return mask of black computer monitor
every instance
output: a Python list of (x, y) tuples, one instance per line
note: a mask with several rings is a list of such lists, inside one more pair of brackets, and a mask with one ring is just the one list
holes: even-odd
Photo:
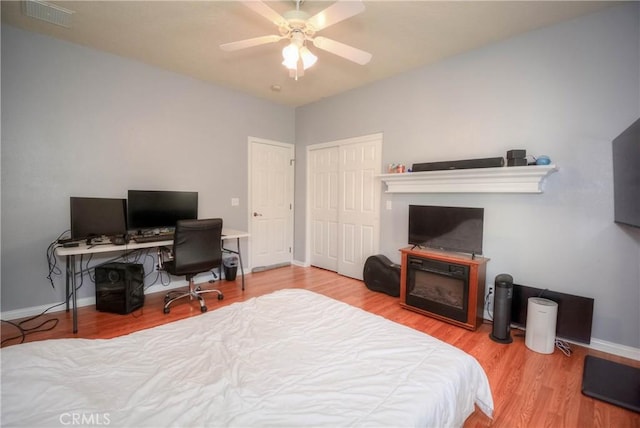
[(178, 220), (187, 219), (197, 219), (198, 215), (198, 193), (186, 191), (160, 191), (138, 190), (128, 190), (127, 217), (127, 221), (129, 230), (139, 230), (159, 228), (174, 228)]
[(112, 236), (123, 235), (127, 233), (126, 218), (126, 199), (101, 198), (70, 197), (70, 207), (71, 239), (78, 240), (102, 236)]

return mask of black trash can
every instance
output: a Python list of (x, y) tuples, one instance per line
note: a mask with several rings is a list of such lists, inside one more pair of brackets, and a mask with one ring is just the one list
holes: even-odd
[(223, 267), (225, 279), (228, 281), (235, 281), (237, 273), (238, 263), (238, 257), (234, 255), (231, 255), (223, 258)]

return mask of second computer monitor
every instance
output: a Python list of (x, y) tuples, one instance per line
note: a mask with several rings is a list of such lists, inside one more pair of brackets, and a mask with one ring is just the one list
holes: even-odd
[(127, 223), (129, 230), (136, 230), (162, 228), (171, 228), (175, 227), (177, 221), (183, 219), (197, 219), (198, 215), (198, 192), (170, 191), (129, 190), (127, 204)]
[(125, 199), (82, 197), (70, 197), (70, 219), (71, 239), (76, 240), (105, 236), (114, 236), (126, 234), (127, 230), (125, 221), (126, 203)]

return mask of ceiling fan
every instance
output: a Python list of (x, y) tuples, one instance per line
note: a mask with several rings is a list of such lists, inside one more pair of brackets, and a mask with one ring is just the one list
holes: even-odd
[(328, 38), (316, 35), (316, 33), (332, 25), (363, 12), (365, 8), (361, 0), (340, 0), (315, 15), (310, 17), (306, 12), (300, 10), (301, 0), (296, 0), (296, 9), (288, 11), (281, 15), (262, 1), (252, 0), (240, 0), (244, 5), (273, 23), (278, 27), (280, 34), (262, 36), (220, 45), (221, 50), (233, 51), (276, 42), (285, 39), (289, 40), (289, 44), (282, 50), (284, 59), (283, 64), (290, 72), (291, 77), (297, 78), (303, 75), (305, 70), (315, 64), (317, 58), (306, 46), (307, 41), (312, 43), (316, 47), (361, 65), (367, 64), (373, 58), (370, 53)]

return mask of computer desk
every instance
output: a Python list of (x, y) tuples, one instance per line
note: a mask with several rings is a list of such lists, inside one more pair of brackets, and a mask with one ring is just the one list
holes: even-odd
[[(78, 329), (77, 324), (77, 306), (76, 283), (76, 256), (81, 255), (115, 252), (126, 252), (150, 248), (161, 247), (171, 247), (173, 244), (173, 240), (139, 243), (132, 241), (124, 245), (105, 244), (91, 245), (87, 245), (83, 243), (76, 247), (66, 247), (60, 246), (55, 249), (55, 255), (66, 258), (66, 276), (65, 280), (66, 288), (66, 310), (69, 311), (69, 301), (71, 298), (72, 306), (73, 328), (73, 333), (77, 333)], [(224, 251), (238, 255), (240, 268), (242, 277), (242, 290), (244, 291), (245, 283), (244, 272), (240, 248), (240, 239), (250, 237), (249, 233), (242, 231), (233, 229), (223, 228), (222, 233), (222, 247)], [(224, 242), (236, 239), (236, 250), (229, 249), (224, 246)]]

